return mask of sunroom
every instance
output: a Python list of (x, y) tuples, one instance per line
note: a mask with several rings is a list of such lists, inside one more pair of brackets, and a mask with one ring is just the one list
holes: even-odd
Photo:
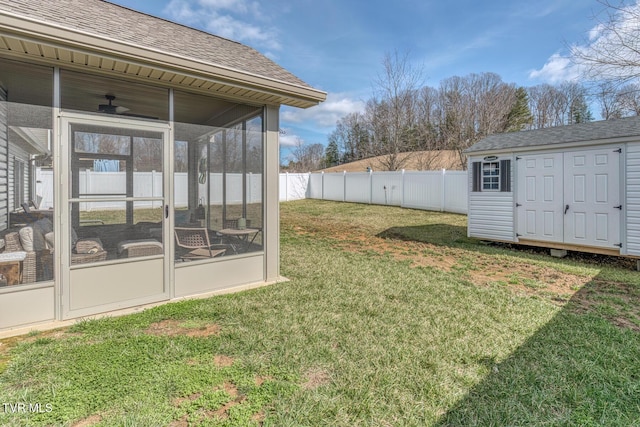
[[(77, 10), (73, 1), (45, 2), (31, 0), (0, 4), (0, 332), (9, 333), (47, 324), (186, 297), (265, 284), (279, 279), (278, 233), (278, 113), (280, 104), (309, 108), (327, 97), (247, 46), (98, 0), (84, 2), (85, 10)], [(95, 15), (114, 23), (111, 29), (95, 28)]]

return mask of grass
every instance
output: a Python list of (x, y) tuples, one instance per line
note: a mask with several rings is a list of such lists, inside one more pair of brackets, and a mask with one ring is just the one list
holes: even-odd
[(485, 244), (466, 238), (464, 216), (373, 206), (312, 201), (282, 204), (281, 269), (291, 281), (234, 295), (168, 304), (130, 316), (81, 322), (71, 328), (3, 341), (0, 350), (0, 395), (2, 401), (50, 404), (52, 411), (32, 414), (0, 413), (0, 425), (186, 426), (191, 425), (247, 426), (501, 426), (505, 425), (640, 426), (640, 278), (624, 261), (585, 256), (556, 260), (541, 253)]

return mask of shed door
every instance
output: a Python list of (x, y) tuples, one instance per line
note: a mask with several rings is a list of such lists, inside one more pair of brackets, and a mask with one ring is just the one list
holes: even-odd
[(565, 153), (564, 161), (565, 175), (564, 185), (565, 197), (565, 213), (564, 242), (573, 244), (613, 248), (620, 243), (620, 229), (621, 209), (619, 185), (620, 163), (620, 155), (615, 149), (607, 149)]
[(618, 149), (614, 148), (521, 156), (517, 162), (517, 234), (520, 239), (565, 243), (569, 244), (614, 249), (620, 245), (621, 237), (620, 169), (620, 155)]
[(518, 173), (517, 180), (518, 184), (517, 191), (517, 220), (519, 237), (526, 239), (559, 242), (563, 242), (563, 212), (562, 208), (563, 200), (563, 158), (562, 153), (553, 153), (551, 154), (523, 156), (517, 161)]

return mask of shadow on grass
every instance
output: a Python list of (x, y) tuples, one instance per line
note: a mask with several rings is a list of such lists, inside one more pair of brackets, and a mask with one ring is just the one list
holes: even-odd
[[(491, 367), (489, 375), (441, 418), (437, 426), (504, 426), (508, 425), (625, 426), (640, 426), (640, 325), (616, 325), (604, 310), (613, 309), (606, 304), (607, 290), (599, 289), (613, 284), (599, 281), (597, 277), (579, 291), (562, 310), (504, 361)], [(637, 308), (640, 304), (637, 288), (624, 303)]]
[(467, 237), (467, 230), (466, 226), (458, 226), (447, 224), (428, 224), (428, 225), (396, 227), (392, 227), (378, 234), (377, 237), (388, 239), (393, 239), (405, 241), (415, 241), (447, 246), (477, 243), (477, 240), (471, 239)]
[(498, 242), (491, 242), (467, 237), (467, 227), (442, 223), (417, 226), (392, 227), (378, 234), (379, 238), (419, 242), (442, 246), (486, 253), (497, 251), (517, 257), (529, 257), (530, 255), (545, 256), (549, 262), (560, 263), (568, 261), (580, 262), (600, 266), (606, 265), (631, 270), (636, 269), (636, 260), (620, 257), (581, 252), (569, 251), (567, 257), (560, 259), (550, 257), (549, 248), (529, 246)]
[[(640, 287), (635, 279), (631, 282), (613, 280), (611, 274), (600, 273), (575, 292), (554, 318), (540, 329), (503, 362), (497, 364), (492, 360), (486, 361), (489, 374), (441, 418), (437, 426), (479, 426), (554, 425), (579, 426), (603, 425), (610, 426), (640, 426), (640, 311)], [(571, 252), (567, 260), (549, 258), (548, 249), (499, 244), (485, 245), (474, 239), (466, 238), (466, 227), (443, 224), (432, 224), (423, 226), (393, 227), (377, 235), (383, 238), (427, 243), (485, 254), (504, 253), (520, 258), (525, 264), (532, 254), (545, 255), (549, 262), (558, 263), (573, 261), (633, 269), (635, 262), (615, 257)], [(625, 275), (636, 275), (631, 270)]]

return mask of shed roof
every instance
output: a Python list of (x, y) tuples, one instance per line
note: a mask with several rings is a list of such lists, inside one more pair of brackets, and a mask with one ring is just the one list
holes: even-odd
[(467, 149), (466, 153), (473, 153), (489, 151), (500, 151), (531, 148), (541, 146), (548, 146), (583, 142), (590, 145), (595, 143), (622, 138), (640, 136), (640, 117), (630, 117), (620, 119), (599, 121), (518, 132), (513, 132), (491, 135), (481, 140)]
[[(0, 0), (0, 14), (8, 18), (16, 17), (38, 24), (44, 24), (60, 30), (66, 30), (123, 46), (127, 45), (138, 50), (142, 49), (190, 62), (192, 70), (201, 71), (192, 64), (201, 64), (202, 68), (208, 66), (227, 71), (231, 74), (247, 76), (245, 80), (254, 83), (256, 78), (273, 82), (281, 87), (297, 88), (307, 97), (315, 99), (315, 103), (326, 99), (326, 93), (313, 88), (302, 80), (251, 47), (202, 31), (130, 9), (102, 0)], [(10, 26), (9, 19), (3, 19), (4, 23), (0, 23), (0, 32), (4, 28), (14, 31), (20, 30), (17, 25)], [(56, 42), (64, 41), (66, 45), (74, 42), (70, 36), (62, 37), (58, 35)], [(46, 32), (41, 30), (37, 37), (46, 37)], [(10, 43), (6, 43), (9, 51), (12, 47)], [(31, 31), (28, 35), (33, 35), (36, 31)], [(81, 36), (76, 41), (81, 42)]]

